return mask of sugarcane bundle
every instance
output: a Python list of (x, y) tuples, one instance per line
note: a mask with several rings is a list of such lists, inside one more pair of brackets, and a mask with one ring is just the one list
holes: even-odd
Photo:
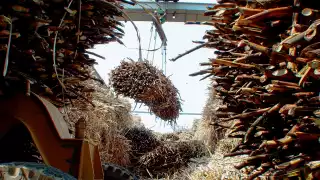
[(155, 134), (150, 130), (144, 127), (131, 127), (130, 129), (126, 130), (124, 130), (124, 136), (130, 141), (133, 158), (138, 158), (144, 154), (151, 151), (161, 144), (161, 143), (157, 138)]
[[(216, 56), (207, 63), (201, 63), (202, 66), (210, 66), (205, 70), (190, 75), (205, 75), (212, 78), (214, 82), (213, 86), (219, 98), (223, 101), (223, 105), (217, 108), (220, 119), (212, 125), (228, 129), (228, 137), (241, 138), (241, 143), (226, 156), (248, 155), (247, 159), (235, 168), (242, 169), (246, 167), (253, 166), (256, 170), (248, 172), (247, 179), (253, 179), (262, 176), (274, 179), (294, 178), (301, 177), (307, 179), (319, 179), (320, 170), (319, 166), (320, 152), (319, 136), (320, 138), (319, 118), (320, 101), (319, 96), (320, 90), (319, 86), (320, 80), (320, 36), (319, 32), (320, 24), (320, 1), (301, 1), (297, 0), (283, 1), (273, 1), (274, 3), (262, 3), (258, 0), (252, 1), (231, 0), (224, 1), (208, 9), (205, 13), (212, 20), (206, 24), (212, 25), (215, 29), (207, 31), (204, 37), (207, 41), (203, 46), (209, 48), (214, 48)], [(225, 122), (234, 122), (226, 127)]]
[[(123, 35), (122, 24), (114, 18), (122, 15), (120, 1), (110, 0), (57, 0), (53, 1), (45, 0), (30, 0), (18, 1), (4, 0), (0, 2), (0, 51), (1, 77), (1, 89), (2, 93), (10, 93), (13, 88), (8, 89), (8, 82), (15, 80), (24, 81), (27, 88), (23, 87), (29, 91), (30, 85), (32, 91), (47, 97), (57, 106), (62, 106), (70, 103), (72, 99), (80, 97), (86, 99), (81, 92), (92, 90), (87, 90), (78, 83), (90, 79), (97, 79), (92, 76), (88, 67), (92, 67), (96, 63), (94, 59), (88, 57), (88, 53), (101, 58), (101, 56), (91, 53), (86, 50), (97, 44), (104, 44), (113, 41), (117, 41), (121, 43), (120, 39)], [(16, 83), (11, 83), (11, 87), (22, 87), (13, 85)]]
[(153, 102), (150, 106), (149, 104), (150, 109), (155, 115), (159, 117), (163, 120), (167, 121), (172, 124), (174, 124), (176, 119), (179, 117), (179, 113), (181, 109), (181, 106), (180, 101), (177, 96), (170, 96), (169, 94), (173, 94), (168, 92), (168, 96), (165, 101)]
[(178, 96), (178, 90), (174, 86), (170, 80), (159, 70), (146, 61), (132, 61), (122, 61), (120, 65), (111, 72), (110, 81), (111, 79), (111, 86), (113, 87), (117, 94), (119, 94), (132, 98), (138, 102), (144, 103), (145, 105), (149, 106), (150, 110), (157, 116), (164, 120), (171, 121), (175, 120), (179, 116), (179, 112), (181, 108), (180, 100)]
[(189, 162), (191, 158), (200, 157), (204, 151), (204, 144), (199, 141), (179, 141), (177, 142), (166, 142), (155, 149), (147, 153), (140, 157), (138, 164), (139, 168), (139, 173), (143, 175), (150, 176), (150, 175), (155, 176), (152, 178), (161, 178), (174, 173), (180, 168), (184, 166)]

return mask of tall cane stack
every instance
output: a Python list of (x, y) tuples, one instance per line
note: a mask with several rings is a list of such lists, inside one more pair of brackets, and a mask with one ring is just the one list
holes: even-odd
[[(207, 31), (204, 37), (207, 41), (204, 46), (208, 48), (214, 48), (216, 56), (207, 63), (202, 63), (201, 66), (209, 66), (209, 68), (193, 74), (190, 76), (202, 75), (213, 78), (214, 88), (219, 98), (223, 99), (223, 106), (217, 108), (217, 114), (220, 118), (213, 125), (228, 129), (230, 138), (242, 138), (241, 143), (226, 156), (248, 155), (247, 159), (242, 163), (235, 166), (238, 170), (247, 167), (254, 167), (253, 171), (247, 173), (246, 179), (262, 178), (273, 179), (320, 179), (320, 130), (319, 126), (320, 118), (320, 100), (319, 96), (320, 86), (320, 1), (284, 0), (220, 0), (219, 3), (210, 8), (204, 13), (212, 19), (205, 24), (213, 25), (214, 29)], [(231, 126), (226, 122), (234, 122)]]
[(93, 91), (84, 87), (79, 83), (89, 79), (96, 79), (91, 73), (90, 67), (97, 63), (91, 57), (90, 59), (88, 53), (101, 58), (101, 56), (91, 53), (86, 50), (97, 44), (105, 44), (113, 41), (117, 41), (121, 43), (121, 38), (124, 34), (121, 23), (114, 18), (122, 15), (120, 1), (112, 0), (4, 0), (0, 0), (0, 51), (1, 87), (0, 89), (2, 94), (10, 93), (14, 89), (22, 88), (13, 80), (23, 81), (27, 91), (32, 91), (38, 94), (46, 96), (53, 103), (57, 106), (62, 106), (70, 103), (72, 99), (80, 98), (87, 100), (83, 93)]

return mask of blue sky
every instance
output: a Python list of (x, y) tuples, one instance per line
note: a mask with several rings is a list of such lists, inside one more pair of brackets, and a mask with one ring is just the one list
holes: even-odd
[(194, 2), (207, 3), (213, 3), (217, 1), (214, 0), (179, 0), (179, 2)]
[[(214, 3), (217, 1), (213, 0), (179, 0), (179, 2), (188, 2), (203, 3)], [(151, 1), (149, 0), (139, 0), (142, 1)]]
[[(197, 45), (191, 42), (194, 40), (201, 40), (206, 30), (210, 29), (210, 26), (187, 25), (183, 23), (168, 22), (162, 25), (168, 39), (167, 54), (167, 64), (166, 66), (167, 74), (175, 85), (179, 90), (183, 101), (183, 112), (192, 113), (201, 113), (207, 97), (207, 87), (210, 85), (208, 80), (199, 82), (200, 77), (189, 77), (188, 75), (201, 69), (199, 65), (200, 62), (204, 62), (213, 57), (213, 50), (207, 49), (201, 49), (186, 56), (174, 62), (168, 60), (187, 50)], [(138, 49), (137, 51), (138, 44), (135, 30), (130, 23), (126, 23), (125, 30), (125, 37), (122, 39), (126, 46), (126, 47), (116, 43), (112, 43), (107, 45), (101, 45), (97, 46), (92, 51), (105, 57), (106, 60), (97, 59), (99, 64), (96, 68), (99, 73), (108, 84), (108, 75), (112, 69), (119, 65), (121, 60), (129, 57), (135, 60), (138, 60)], [(155, 116), (147, 114), (139, 114), (142, 118), (143, 123), (148, 127), (158, 132), (171, 132), (173, 131), (172, 127), (163, 123), (160, 119), (156, 119)], [(142, 40), (142, 48), (147, 49), (149, 44), (150, 34), (151, 22), (135, 22), (140, 32)], [(177, 122), (179, 126), (190, 128), (194, 119), (202, 117), (200, 116), (191, 116), (181, 115)], [(162, 51), (160, 50), (155, 53), (153, 63), (161, 70), (162, 58)], [(143, 106), (135, 109), (139, 111), (147, 111), (147, 107)], [(152, 61), (153, 53), (150, 51), (148, 60)], [(147, 58), (147, 52), (143, 50), (143, 58)], [(158, 37), (156, 47), (160, 46), (161, 42)], [(152, 48), (154, 44), (154, 37), (152, 37), (151, 46)]]

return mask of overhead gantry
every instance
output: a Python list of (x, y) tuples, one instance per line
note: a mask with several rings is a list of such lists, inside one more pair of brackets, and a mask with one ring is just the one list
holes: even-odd
[[(175, 22), (198, 21), (205, 21), (209, 20), (209, 18), (204, 16), (202, 12), (206, 11), (208, 6), (210, 7), (213, 6), (213, 3), (202, 3), (180, 2), (156, 2), (148, 0), (140, 0), (139, 3), (140, 5), (137, 4), (133, 6), (128, 4), (124, 4), (124, 7), (125, 11), (130, 17), (133, 21), (152, 21), (152, 17), (144, 11), (146, 10), (153, 13), (156, 10), (160, 7), (161, 9), (166, 11), (166, 22)], [(144, 8), (140, 7), (141, 4)]]

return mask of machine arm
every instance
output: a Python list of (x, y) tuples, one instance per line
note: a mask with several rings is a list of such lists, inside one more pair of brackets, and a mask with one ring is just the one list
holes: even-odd
[(43, 159), (46, 164), (52, 166), (72, 175), (79, 179), (93, 180), (94, 179), (103, 179), (103, 171), (97, 146), (91, 144), (87, 141), (82, 139), (72, 139), (68, 131), (67, 125), (62, 116), (56, 107), (46, 100), (34, 94), (27, 96), (24, 94), (17, 94), (16, 96), (0, 100), (0, 106), (1, 122), (0, 135), (9, 131), (10, 127), (17, 123), (23, 123), (27, 128), (31, 135), (33, 140)]

